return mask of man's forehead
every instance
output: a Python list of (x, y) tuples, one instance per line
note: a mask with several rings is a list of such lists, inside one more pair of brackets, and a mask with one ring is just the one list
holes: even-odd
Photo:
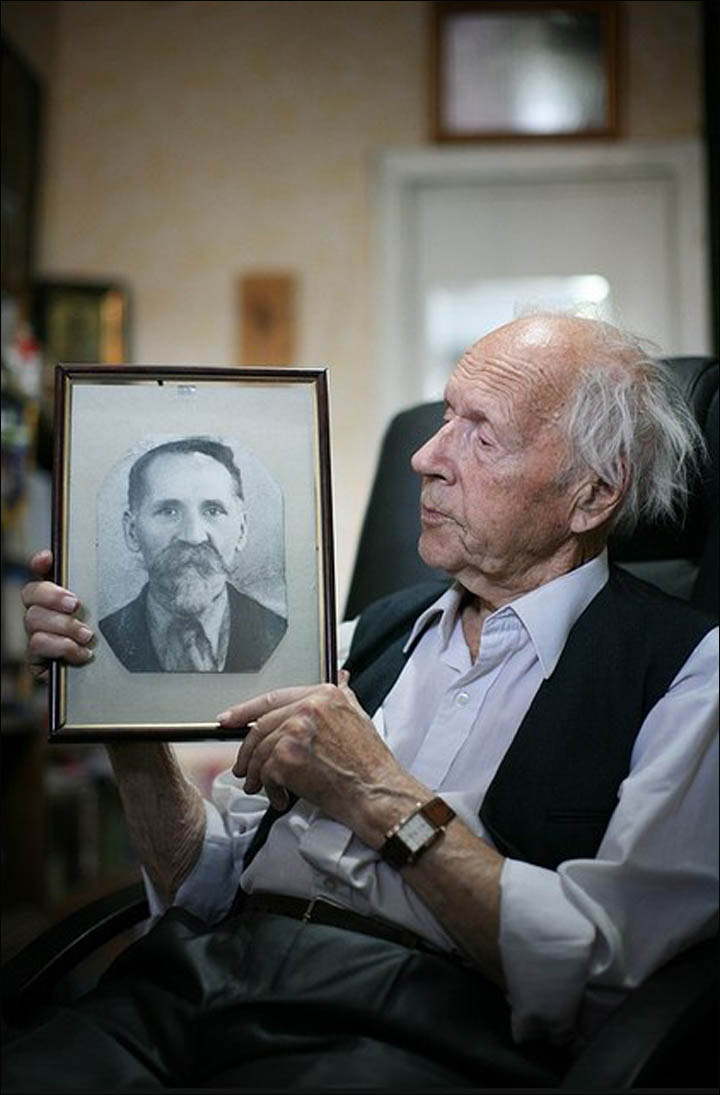
[(208, 454), (197, 451), (171, 452), (160, 453), (148, 463), (145, 469), (146, 483), (150, 486), (160, 487), (166, 481), (170, 479), (191, 482), (203, 482), (227, 485), (228, 489), (232, 489), (233, 483), (230, 471), (219, 461)]
[(460, 358), (448, 384), (450, 394), (476, 386), (515, 401), (527, 398), (544, 402), (566, 397), (582, 362), (586, 358), (589, 345), (596, 343), (598, 333), (593, 323), (561, 317), (540, 317), (514, 321), (487, 334), (468, 347)]

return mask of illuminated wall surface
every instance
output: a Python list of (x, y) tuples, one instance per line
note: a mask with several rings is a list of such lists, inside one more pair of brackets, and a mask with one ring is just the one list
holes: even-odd
[[(136, 362), (225, 364), (235, 360), (238, 330), (237, 278), (249, 272), (288, 272), (297, 276), (297, 362), (331, 366), (339, 599), (343, 602), (382, 423), (373, 412), (377, 402), (374, 185), (377, 156), (385, 149), (428, 147), (428, 3), (404, 2), (159, 3), (123, 2), (3, 3), (3, 26), (47, 80), (47, 123), (39, 229), (39, 263), (42, 274), (124, 279), (133, 293), (133, 355)], [(621, 138), (696, 136), (700, 130), (700, 3), (622, 3)], [(546, 73), (549, 45), (545, 44), (536, 62)]]

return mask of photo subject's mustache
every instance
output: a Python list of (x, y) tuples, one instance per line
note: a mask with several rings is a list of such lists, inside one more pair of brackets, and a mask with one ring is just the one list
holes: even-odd
[(171, 577), (179, 571), (191, 566), (202, 577), (208, 577), (220, 573), (226, 573), (226, 567), (215, 546), (209, 542), (198, 544), (191, 544), (181, 541), (176, 541), (167, 546), (154, 560), (150, 570), (151, 575), (164, 578)]

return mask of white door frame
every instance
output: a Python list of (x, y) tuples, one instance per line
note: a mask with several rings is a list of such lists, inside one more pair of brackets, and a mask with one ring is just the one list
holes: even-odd
[(413, 252), (410, 212), (415, 188), (431, 185), (548, 182), (661, 179), (673, 183), (671, 239), (676, 240), (674, 279), (679, 295), (679, 335), (684, 354), (710, 354), (711, 336), (704, 147), (699, 139), (668, 141), (631, 141), (614, 144), (588, 142), (521, 148), (388, 150), (380, 155), (376, 175), (376, 238), (377, 394), (382, 423), (411, 402), (417, 402), (412, 361), (407, 338), (409, 270)]

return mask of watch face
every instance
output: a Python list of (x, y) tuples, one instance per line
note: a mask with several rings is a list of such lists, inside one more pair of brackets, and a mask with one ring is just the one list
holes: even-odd
[(420, 814), (416, 814), (407, 821), (402, 827), (398, 835), (402, 838), (403, 843), (407, 845), (412, 852), (418, 851), (435, 831), (434, 827)]

